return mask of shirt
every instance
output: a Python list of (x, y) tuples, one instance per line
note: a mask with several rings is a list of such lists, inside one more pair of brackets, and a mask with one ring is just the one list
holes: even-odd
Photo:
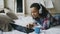
[(45, 29), (49, 28), (49, 26), (50, 22), (48, 18), (40, 18), (36, 20), (35, 18), (36, 23), (38, 23)]

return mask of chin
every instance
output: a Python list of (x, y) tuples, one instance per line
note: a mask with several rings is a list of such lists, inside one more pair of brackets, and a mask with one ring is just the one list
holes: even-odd
[(34, 17), (32, 18), (36, 18), (38, 17)]

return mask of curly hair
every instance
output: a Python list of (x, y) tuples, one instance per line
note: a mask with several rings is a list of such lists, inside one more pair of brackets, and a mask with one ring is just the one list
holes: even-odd
[(33, 3), (30, 7), (30, 8), (34, 7), (38, 9), (39, 10), (40, 9), (40, 5), (37, 3)]

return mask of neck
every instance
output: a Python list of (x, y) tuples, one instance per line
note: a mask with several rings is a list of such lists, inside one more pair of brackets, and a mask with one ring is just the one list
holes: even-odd
[(42, 18), (41, 17), (38, 13), (38, 18)]
[(33, 19), (37, 19), (41, 18), (39, 14), (36, 18)]

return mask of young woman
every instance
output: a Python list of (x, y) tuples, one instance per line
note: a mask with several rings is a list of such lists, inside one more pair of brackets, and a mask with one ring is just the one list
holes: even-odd
[(33, 18), (36, 22), (37, 23), (39, 23), (42, 27), (42, 29), (48, 29), (53, 23), (51, 22), (54, 22), (55, 24), (56, 19), (52, 17), (52, 16), (49, 12), (42, 4), (34, 3), (30, 6), (31, 10), (31, 14)]

